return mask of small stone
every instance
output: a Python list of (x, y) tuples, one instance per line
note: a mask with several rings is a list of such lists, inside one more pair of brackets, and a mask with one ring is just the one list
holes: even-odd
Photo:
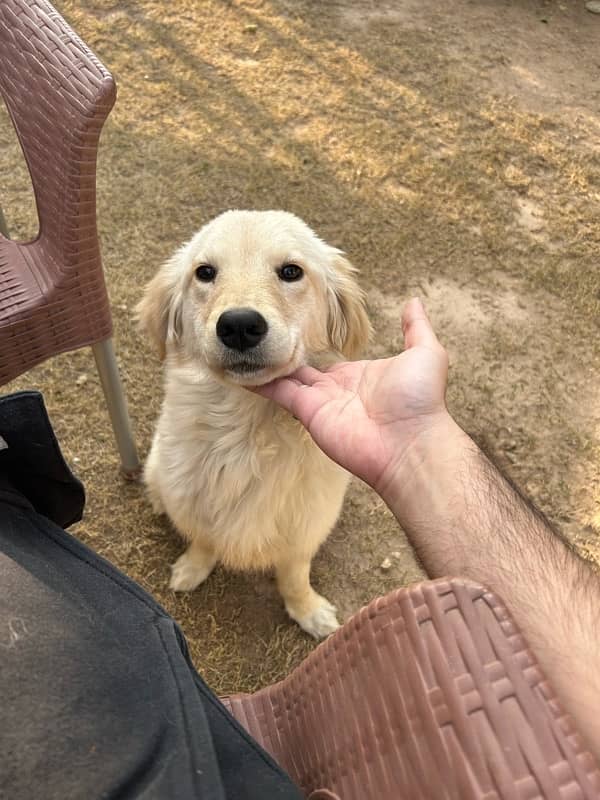
[(529, 187), (531, 183), (530, 177), (524, 173), (521, 169), (512, 164), (507, 166), (503, 173), (504, 180), (508, 186), (524, 193)]
[(596, 14), (600, 14), (600, 0), (588, 0), (585, 5), (586, 10), (592, 13)]
[(386, 571), (390, 569), (392, 565), (391, 559), (387, 556), (382, 562), (380, 566), (382, 570)]
[(393, 551), (391, 554), (391, 556), (395, 559), (399, 559), (401, 556), (401, 552), (399, 551)]
[(78, 377), (75, 382), (77, 386), (82, 386), (86, 384), (88, 380), (88, 375), (85, 373), (81, 373)]

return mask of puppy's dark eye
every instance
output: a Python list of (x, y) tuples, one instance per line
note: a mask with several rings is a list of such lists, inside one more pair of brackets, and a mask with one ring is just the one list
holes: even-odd
[(211, 282), (215, 279), (217, 270), (213, 266), (206, 264), (202, 264), (196, 268), (195, 273), (197, 279), (202, 282)]
[(288, 282), (292, 282), (300, 280), (303, 276), (304, 272), (303, 272), (302, 268), (295, 264), (284, 264), (280, 269), (278, 273), (281, 280)]

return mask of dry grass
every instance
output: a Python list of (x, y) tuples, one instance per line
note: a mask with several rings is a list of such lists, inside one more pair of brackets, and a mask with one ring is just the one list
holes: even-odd
[[(370, 3), (297, 0), (193, 1), (61, 0), (57, 6), (116, 76), (119, 100), (104, 130), (99, 160), (99, 220), (121, 364), (141, 450), (146, 452), (161, 396), (159, 366), (133, 325), (131, 313), (142, 286), (172, 249), (214, 214), (228, 207), (285, 208), (300, 215), (332, 243), (342, 246), (361, 269), (378, 332), (374, 353), (393, 352), (399, 345), (399, 305), (412, 290), (423, 292), (454, 359), (450, 403), (460, 419), (491, 443), (507, 467), (592, 558), (597, 550), (598, 451), (597, 406), (585, 395), (597, 387), (597, 321), (600, 308), (599, 244), (600, 178), (599, 120), (590, 91), (570, 100), (563, 69), (560, 86), (521, 53), (522, 38), (536, 31), (541, 66), (551, 52), (579, 87), (591, 80), (584, 57), (595, 18), (556, 3), (518, 2), (499, 20), (485, 3)], [(169, 565), (180, 546), (163, 521), (153, 518), (139, 487), (119, 483), (112, 440), (90, 354), (82, 352), (55, 359), (16, 382), (43, 389), (61, 441), (88, 489), (88, 514), (75, 533), (154, 592), (185, 628), (197, 666), (217, 690), (251, 689), (285, 674), (313, 645), (287, 621), (269, 577), (228, 576), (220, 570), (193, 596), (175, 597), (165, 590)], [(315, 566), (316, 583), (324, 589), (334, 583), (333, 597), (347, 613), (375, 594), (421, 574), (392, 519), (366, 489), (355, 487), (336, 533)], [(9, 155), (0, 170), (8, 220), (16, 236), (32, 231), (32, 213), (9, 125), (1, 120), (0, 147)], [(388, 574), (376, 568), (390, 550), (402, 554)]]

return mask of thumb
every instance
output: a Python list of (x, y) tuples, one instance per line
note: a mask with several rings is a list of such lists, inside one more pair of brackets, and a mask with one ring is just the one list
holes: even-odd
[(402, 326), (406, 349), (418, 346), (423, 346), (432, 349), (441, 346), (436, 336), (420, 299), (415, 297), (410, 300), (404, 308), (402, 316)]

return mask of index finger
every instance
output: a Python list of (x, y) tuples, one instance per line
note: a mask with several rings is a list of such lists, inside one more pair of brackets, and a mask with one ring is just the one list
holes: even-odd
[(302, 381), (292, 376), (277, 379), (267, 384), (251, 389), (256, 393), (274, 401), (289, 412), (308, 428), (315, 414), (323, 405), (327, 398), (324, 394), (307, 382)]

